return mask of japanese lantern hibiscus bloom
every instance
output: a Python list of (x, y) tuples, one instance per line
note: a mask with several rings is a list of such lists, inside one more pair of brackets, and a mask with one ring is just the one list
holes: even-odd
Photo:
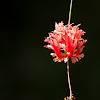
[(59, 62), (60, 62), (64, 60), (65, 64), (67, 62), (70, 57), (72, 62), (72, 63), (76, 63), (76, 61), (77, 61), (84, 57), (84, 55), (85, 54), (81, 53), (83, 49), (86, 46), (83, 46), (85, 42), (86, 44), (87, 40), (85, 40), (80, 36), (84, 35), (85, 32), (83, 30), (79, 29), (80, 24), (79, 24), (75, 26), (70, 25), (68, 24), (64, 26), (64, 24), (62, 20), (61, 23), (57, 24), (56, 22), (55, 25), (55, 30), (49, 33), (49, 37), (45, 38), (44, 42), (48, 42), (50, 44), (43, 46), (54, 51), (54, 53), (49, 54), (56, 58), (53, 59), (54, 62), (58, 61)]

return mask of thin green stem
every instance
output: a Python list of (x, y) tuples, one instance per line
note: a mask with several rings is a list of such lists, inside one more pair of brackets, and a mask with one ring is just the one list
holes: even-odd
[(72, 4), (73, 0), (71, 0), (70, 6), (69, 17), (68, 24), (70, 25), (71, 16)]

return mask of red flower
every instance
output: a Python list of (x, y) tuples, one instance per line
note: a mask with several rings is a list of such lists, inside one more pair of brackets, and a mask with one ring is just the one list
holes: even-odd
[(72, 61), (72, 63), (76, 63), (76, 61), (77, 61), (84, 57), (84, 55), (85, 54), (81, 53), (83, 49), (86, 46), (83, 46), (85, 42), (86, 44), (87, 40), (83, 40), (85, 39), (81, 38), (82, 34), (83, 36), (85, 32), (82, 30), (80, 30), (78, 26), (80, 26), (80, 24), (75, 26), (69, 25), (68, 24), (64, 26), (62, 20), (61, 23), (57, 24), (56, 22), (55, 25), (55, 30), (50, 33), (49, 32), (49, 37), (45, 38), (44, 42), (48, 42), (50, 44), (43, 46), (49, 49), (51, 49), (56, 53), (52, 53), (50, 54), (54, 57), (57, 57), (52, 60), (55, 62), (57, 61), (60, 62), (64, 60), (65, 64), (67, 62), (70, 57)]

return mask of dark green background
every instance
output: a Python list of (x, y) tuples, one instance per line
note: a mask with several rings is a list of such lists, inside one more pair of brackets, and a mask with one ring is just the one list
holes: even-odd
[[(53, 31), (55, 27), (55, 22), (63, 21), (66, 25), (68, 21), (68, 17), (70, 0), (36, 0), (38, 1), (30, 0), (4, 0), (0, 2), (0, 50), (1, 48), (0, 57), (0, 95), (0, 100), (63, 100), (64, 97), (69, 95), (69, 91), (68, 87), (66, 69), (66, 64), (62, 63), (55, 63), (51, 60), (54, 59), (49, 55), (52, 51), (42, 47), (48, 43), (44, 43), (44, 37), (48, 37), (48, 32)], [(100, 0), (74, 0), (73, 4), (72, 17), (71, 22), (77, 24), (81, 23), (80, 28), (86, 31), (84, 38), (89, 40), (85, 45), (86, 46), (84, 49), (85, 57), (75, 64), (70, 63), (70, 72), (72, 88), (74, 96), (79, 100), (93, 100), (100, 99), (99, 88), (100, 90)]]

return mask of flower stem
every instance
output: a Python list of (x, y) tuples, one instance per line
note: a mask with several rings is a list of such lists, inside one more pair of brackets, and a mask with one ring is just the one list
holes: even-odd
[(72, 93), (70, 81), (69, 72), (69, 61), (67, 61), (67, 71), (68, 77), (68, 81), (70, 92), (70, 100), (72, 97)]
[(69, 17), (68, 24), (70, 25), (71, 16), (72, 4), (73, 0), (71, 0), (70, 6)]

